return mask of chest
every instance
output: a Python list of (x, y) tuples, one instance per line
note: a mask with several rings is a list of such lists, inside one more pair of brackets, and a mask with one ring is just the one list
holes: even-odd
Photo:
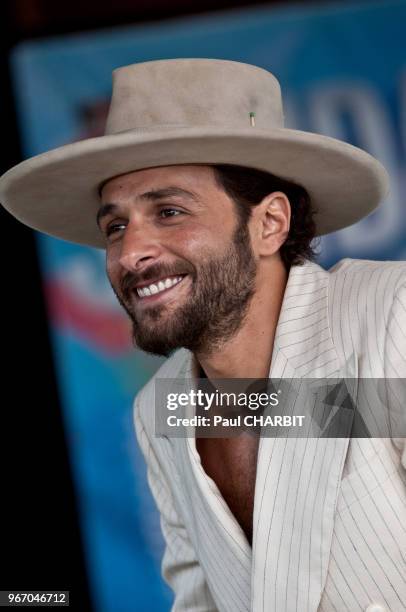
[(245, 433), (237, 437), (224, 439), (216, 438), (196, 438), (196, 448), (200, 456), (201, 462), (206, 474), (213, 479), (229, 508), (246, 535), (248, 541), (252, 546), (253, 514), (257, 461), (259, 438)]

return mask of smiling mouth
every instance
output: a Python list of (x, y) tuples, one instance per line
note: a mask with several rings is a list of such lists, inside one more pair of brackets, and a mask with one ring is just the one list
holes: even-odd
[(184, 274), (185, 275), (170, 276), (166, 277), (148, 285), (146, 285), (140, 288), (136, 288), (134, 291), (135, 294), (140, 300), (145, 301), (143, 300), (149, 301), (149, 299), (154, 298), (169, 292), (180, 283), (188, 275)]

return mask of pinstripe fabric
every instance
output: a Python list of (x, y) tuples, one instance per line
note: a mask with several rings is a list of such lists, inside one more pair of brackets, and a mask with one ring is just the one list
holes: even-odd
[[(279, 439), (262, 437), (259, 444), (254, 508), (252, 549), (213, 480), (204, 473), (193, 438), (171, 439), (154, 437), (154, 382), (153, 378), (137, 396), (134, 407), (137, 437), (148, 466), (148, 480), (161, 515), (161, 525), (167, 545), (162, 565), (163, 576), (176, 593), (173, 611), (325, 612), (366, 610), (373, 601), (393, 612), (406, 612), (406, 461), (405, 438), (377, 438), (355, 439), (341, 438)], [(406, 378), (406, 264), (401, 262), (378, 262), (346, 259), (328, 272), (312, 262), (291, 268), (276, 332), (270, 371), (270, 378)], [(165, 363), (156, 375), (160, 378), (180, 378), (179, 391), (188, 391), (194, 371), (194, 358), (188, 351), (180, 350)], [(358, 398), (366, 421), (373, 419), (379, 403), (367, 386), (358, 389)], [(401, 397), (392, 392), (386, 409), (393, 410), (397, 418), (405, 418), (405, 407)]]

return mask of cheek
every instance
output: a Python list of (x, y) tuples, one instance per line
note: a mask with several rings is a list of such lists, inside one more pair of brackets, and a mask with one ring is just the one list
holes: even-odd
[(111, 253), (106, 253), (106, 273), (110, 283), (116, 286), (117, 284), (120, 272), (120, 265), (118, 259), (118, 257), (114, 257)]
[(172, 251), (174, 255), (190, 261), (193, 265), (198, 266), (200, 262), (211, 258), (216, 255), (218, 256), (222, 249), (222, 244), (214, 239), (213, 235), (202, 233), (201, 233), (187, 237), (183, 237), (178, 240), (175, 247)]
[(210, 224), (197, 224), (181, 230), (172, 237), (171, 244), (172, 250), (177, 254), (183, 257), (195, 260), (206, 256), (211, 257), (220, 255), (231, 241), (234, 229), (234, 225), (230, 228), (230, 219), (220, 217), (214, 223), (212, 219)]

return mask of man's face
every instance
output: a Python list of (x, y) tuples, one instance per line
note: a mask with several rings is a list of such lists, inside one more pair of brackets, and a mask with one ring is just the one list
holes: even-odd
[(211, 353), (239, 329), (255, 291), (256, 261), (252, 249), (248, 227), (239, 222), (233, 202), (216, 183), (213, 170), (207, 165), (163, 167), (132, 172), (112, 179), (103, 186), (99, 222), (100, 228), (106, 239), (107, 274), (115, 294), (132, 321), (134, 344), (146, 352), (167, 356), (175, 349), (183, 347), (195, 352)]

